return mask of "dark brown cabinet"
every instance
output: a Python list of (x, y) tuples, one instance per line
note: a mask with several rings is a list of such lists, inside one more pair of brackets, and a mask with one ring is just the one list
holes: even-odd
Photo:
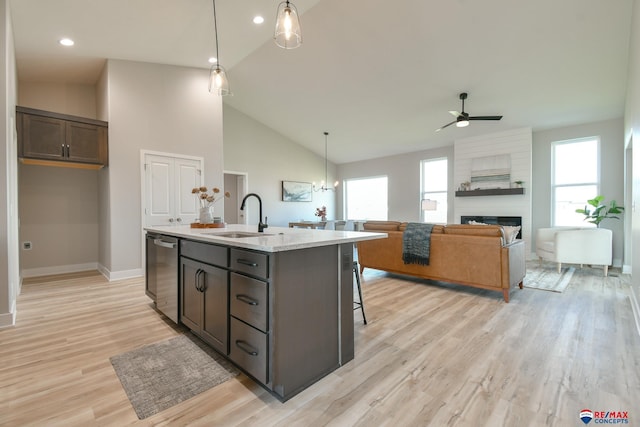
[(16, 107), (17, 117), (18, 144), (19, 156), (24, 163), (46, 165), (53, 161), (55, 165), (63, 165), (65, 161), (69, 166), (93, 168), (103, 167), (108, 164), (108, 123), (101, 121), (22, 107)]
[(230, 359), (263, 384), (268, 384), (270, 380), (268, 366), (269, 338), (270, 340), (268, 315), (269, 295), (269, 255), (262, 253), (234, 248), (230, 248), (230, 268), (235, 271), (230, 274)]
[[(224, 268), (212, 265), (196, 259), (191, 259), (184, 256), (196, 253), (198, 248), (219, 250), (219, 256), (212, 259), (208, 257), (207, 261), (226, 264), (226, 248), (218, 246), (206, 245), (182, 240), (181, 244), (182, 254), (180, 264), (180, 321), (214, 348), (224, 355), (228, 355), (228, 271)], [(201, 256), (211, 251), (204, 251)]]

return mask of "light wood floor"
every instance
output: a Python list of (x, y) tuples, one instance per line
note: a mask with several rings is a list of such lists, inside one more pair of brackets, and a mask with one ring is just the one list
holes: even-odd
[(629, 276), (602, 278), (602, 270), (578, 269), (568, 289), (561, 294), (529, 289), (513, 290), (510, 304), (503, 303), (501, 293), (447, 285), (436, 286), (425, 281), (408, 280), (374, 271), (365, 271), (363, 288), (369, 325), (363, 326), (359, 310), (356, 314), (356, 358), (284, 404), (243, 375), (145, 420), (138, 420), (109, 361), (109, 357), (177, 335), (180, 331), (156, 312), (145, 295), (143, 279), (108, 282), (97, 274), (46, 278), (25, 283), (19, 298), (16, 327), (0, 330), (0, 426), (124, 426), (128, 425), (279, 426), (571, 426), (583, 425), (578, 417), (580, 409), (629, 411), (630, 425), (640, 425), (640, 342), (627, 293)]

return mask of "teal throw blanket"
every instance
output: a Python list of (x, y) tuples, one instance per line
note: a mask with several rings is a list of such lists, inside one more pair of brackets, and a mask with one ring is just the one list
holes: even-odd
[(408, 223), (403, 234), (403, 252), (402, 256), (405, 264), (412, 264), (429, 265), (430, 247), (430, 238), (434, 224), (416, 223)]

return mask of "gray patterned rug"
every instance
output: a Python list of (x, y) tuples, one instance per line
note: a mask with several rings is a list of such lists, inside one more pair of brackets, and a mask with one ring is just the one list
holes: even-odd
[(575, 271), (575, 267), (563, 267), (560, 273), (558, 273), (556, 264), (548, 263), (543, 263), (541, 267), (538, 261), (535, 261), (527, 264), (526, 276), (523, 283), (524, 287), (562, 293), (569, 284)]
[(187, 333), (170, 339), (142, 347), (110, 358), (112, 364), (139, 419), (146, 418), (220, 384), (237, 375), (238, 371), (233, 365), (192, 334)]

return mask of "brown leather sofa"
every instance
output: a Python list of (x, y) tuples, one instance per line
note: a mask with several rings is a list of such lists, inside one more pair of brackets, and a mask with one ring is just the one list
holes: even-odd
[(492, 290), (502, 291), (505, 302), (509, 302), (509, 295), (511, 288), (517, 285), (522, 289), (526, 270), (524, 241), (516, 240), (511, 243), (505, 243), (504, 231), (500, 225), (475, 225), (461, 224), (439, 225), (434, 226), (431, 236), (429, 265), (411, 264), (404, 264), (402, 257), (403, 245), (403, 232), (407, 223), (395, 221), (369, 221), (364, 224), (364, 231), (385, 232), (389, 238), (357, 242), (358, 258), (361, 274), (366, 267), (385, 271)]

